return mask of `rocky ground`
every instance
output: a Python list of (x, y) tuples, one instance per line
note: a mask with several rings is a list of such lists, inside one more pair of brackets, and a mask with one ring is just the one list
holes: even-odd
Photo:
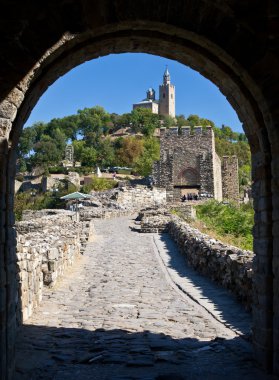
[(76, 379), (117, 380), (132, 379), (136, 380), (221, 379), (272, 379), (256, 368), (253, 360), (252, 349), (249, 339), (249, 329), (250, 317), (226, 294), (213, 284), (208, 281), (198, 283), (199, 279), (179, 262), (175, 245), (169, 245), (164, 236), (156, 234), (139, 234), (132, 219), (127, 217), (107, 220), (95, 220), (96, 235), (94, 240), (88, 244), (83, 257), (54, 288), (45, 290), (42, 304), (21, 329), (17, 342), (16, 380), (72, 380)]

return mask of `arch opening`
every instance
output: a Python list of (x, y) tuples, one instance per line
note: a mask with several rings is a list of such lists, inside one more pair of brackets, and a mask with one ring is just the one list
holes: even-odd
[[(112, 53), (135, 52), (143, 52), (167, 57), (178, 61), (195, 69), (218, 86), (235, 110), (243, 124), (252, 151), (255, 209), (256, 213), (255, 238), (255, 253), (258, 254), (257, 263), (258, 268), (270, 268), (265, 276), (266, 288), (259, 290), (256, 282), (255, 287), (255, 299), (260, 292), (266, 294), (270, 293), (268, 307), (260, 304), (259, 297), (254, 306), (260, 310), (254, 310), (255, 320), (254, 340), (259, 355), (264, 354), (261, 360), (268, 369), (272, 367), (273, 348), (272, 295), (272, 283), (269, 279), (272, 275), (272, 222), (261, 224), (262, 218), (270, 218), (272, 209), (271, 204), (271, 168), (270, 164), (271, 150), (267, 130), (272, 118), (268, 120), (268, 116), (263, 119), (263, 110), (266, 106), (261, 94), (256, 85), (241, 66), (231, 60), (229, 56), (218, 47), (204, 38), (192, 33), (185, 33), (178, 29), (174, 32), (173, 27), (168, 32), (162, 32), (162, 25), (154, 27), (154, 23), (146, 23), (145, 28), (133, 25), (109, 30), (95, 35), (66, 35), (52, 48), (42, 58), (35, 67), (17, 87), (22, 93), (17, 110), (14, 111), (6, 130), (6, 140), (2, 144), (2, 155), (7, 159), (2, 161), (3, 178), (6, 178), (4, 190), (4, 205), (3, 214), (6, 218), (4, 225), (6, 229), (4, 244), (4, 251), (6, 255), (15, 247), (14, 237), (8, 232), (12, 230), (13, 220), (12, 212), (13, 206), (12, 198), (15, 173), (15, 152), (22, 126), (28, 117), (32, 109), (42, 94), (57, 78), (77, 65), (87, 60)], [(265, 315), (265, 326), (261, 326), (257, 318), (262, 311)], [(6, 324), (7, 330), (12, 330), (14, 319)], [(261, 208), (264, 201), (264, 216)], [(10, 93), (10, 99), (15, 90)], [(8, 276), (13, 276), (12, 270)], [(265, 330), (264, 339), (261, 337)], [(266, 243), (263, 247), (263, 238)], [(262, 272), (257, 274), (262, 277)], [(263, 340), (266, 342), (263, 347)]]

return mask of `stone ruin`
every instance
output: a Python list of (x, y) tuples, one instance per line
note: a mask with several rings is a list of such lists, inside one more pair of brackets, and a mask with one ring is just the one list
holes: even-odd
[(214, 132), (211, 126), (204, 128), (200, 126), (196, 126), (192, 132), (190, 126), (181, 127), (181, 135), (178, 134), (178, 127), (167, 128), (160, 128), (160, 160), (154, 163), (153, 170), (153, 178), (155, 186), (165, 188), (167, 192), (167, 202), (173, 202), (180, 201), (181, 197), (188, 194), (198, 194), (206, 198), (214, 198), (219, 201), (227, 199), (239, 201), (238, 161), (236, 156), (226, 157), (221, 161), (215, 150), (215, 145)]
[[(140, 226), (139, 232), (146, 233), (158, 233), (167, 232), (175, 242), (188, 264), (200, 273), (206, 276), (223, 287), (229, 289), (244, 306), (247, 310), (251, 310), (253, 301), (253, 293), (252, 284), (254, 253), (250, 251), (241, 249), (224, 243), (207, 235), (192, 227), (184, 220), (171, 213), (168, 206), (163, 208), (144, 210), (139, 214)], [(191, 213), (191, 205), (188, 205), (188, 212), (186, 209), (186, 218), (190, 219), (194, 216)]]
[(40, 303), (42, 299), (43, 288), (54, 286), (59, 277), (63, 276), (67, 268), (73, 265), (83, 251), (91, 233), (93, 227), (87, 222), (77, 222), (75, 213), (64, 210), (49, 210), (33, 211), (29, 210), (24, 212), (22, 221), (16, 223), (17, 245), (17, 266), (19, 282), (18, 295), (19, 301), (17, 311), (17, 319), (19, 323), (25, 320), (31, 316), (34, 310)]

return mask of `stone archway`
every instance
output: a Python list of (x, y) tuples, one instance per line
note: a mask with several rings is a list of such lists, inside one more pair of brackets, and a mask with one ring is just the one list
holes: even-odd
[(182, 170), (179, 175), (178, 178), (181, 182), (182, 183), (188, 186), (197, 186), (199, 183), (198, 173), (197, 170), (191, 167), (187, 167)]
[(217, 85), (237, 112), (244, 126), (251, 148), (252, 154), (255, 208), (254, 249), (257, 256), (255, 279), (254, 332), (253, 339), (259, 361), (268, 369), (279, 373), (279, 322), (278, 305), (279, 299), (278, 208), (279, 190), (278, 185), (279, 151), (278, 112), (279, 94), (278, 23), (279, 11), (274, 0), (265, 5), (260, 2), (251, 6), (241, 0), (216, 2), (212, 0), (164, 1), (154, 0), (133, 2), (116, 0), (112, 2), (97, 1), (93, 3), (82, 0), (69, 2), (53, 2), (43, 6), (32, 0), (28, 5), (16, 1), (11, 5), (9, 1), (4, 2), (3, 39), (1, 43), (1, 56), (0, 75), (1, 85), (0, 98), (2, 102), (0, 106), (0, 185), (1, 203), (0, 220), (2, 232), (0, 238), (1, 246), (0, 267), (1, 315), (0, 338), (2, 352), (1, 363), (2, 379), (11, 378), (13, 370), (16, 296), (15, 237), (13, 226), (13, 187), (15, 171), (15, 149), (22, 126), (39, 98), (50, 84), (73, 67), (88, 60), (112, 53), (131, 52), (144, 52), (160, 55), (180, 61), (198, 71)]

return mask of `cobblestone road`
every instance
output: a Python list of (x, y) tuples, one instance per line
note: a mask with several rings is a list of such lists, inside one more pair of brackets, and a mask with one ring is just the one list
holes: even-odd
[[(133, 220), (128, 218), (119, 218), (110, 220), (96, 220), (96, 235), (94, 241), (88, 244), (85, 254), (78, 262), (54, 288), (45, 291), (42, 304), (22, 328), (18, 336), (16, 360), (16, 380), (50, 379), (54, 380), (93, 379), (121, 380), (136, 379), (148, 380), (209, 379), (272, 379), (255, 367), (250, 343), (241, 337), (241, 328), (247, 332), (248, 317), (237, 305), (234, 313), (230, 298), (216, 287), (208, 282), (203, 283), (207, 293), (202, 293), (190, 278), (191, 273), (185, 269), (187, 278), (183, 278), (182, 263), (178, 270), (170, 264), (176, 260), (169, 256), (172, 252), (179, 262), (175, 246), (170, 246), (167, 237), (149, 234), (140, 234), (132, 229)], [(230, 321), (226, 324), (234, 326), (234, 315), (236, 328), (232, 331), (217, 319), (226, 320), (226, 315)], [(238, 326), (239, 319), (244, 321), (242, 326)]]

